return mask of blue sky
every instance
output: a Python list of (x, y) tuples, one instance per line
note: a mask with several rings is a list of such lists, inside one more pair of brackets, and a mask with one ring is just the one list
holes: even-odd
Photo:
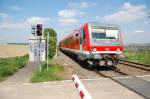
[(150, 13), (150, 1), (148, 0), (0, 0), (0, 43), (15, 42), (28, 42), (28, 39), (31, 34), (31, 30), (30, 28), (32, 24), (40, 23), (44, 24), (44, 27), (50, 27), (55, 29), (58, 35), (58, 40), (60, 40), (64, 37), (69, 34), (75, 29), (86, 22), (96, 22), (112, 24), (119, 24), (121, 28), (124, 41), (125, 44), (132, 43), (149, 43), (150, 41), (150, 18), (148, 18), (148, 13)]

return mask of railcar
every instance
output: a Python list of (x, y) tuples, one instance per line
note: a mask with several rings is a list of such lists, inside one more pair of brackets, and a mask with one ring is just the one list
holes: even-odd
[(86, 23), (77, 29), (73, 31), (73, 33), (68, 36), (60, 41), (59, 44), (59, 46), (60, 50), (61, 50), (69, 54), (69, 53), (73, 54), (79, 59), (88, 63), (89, 65), (87, 66), (112, 66), (116, 67), (117, 66), (119, 57), (122, 55), (123, 51), (123, 45), (122, 40), (121, 31), (118, 25), (104, 24), (97, 23), (95, 22), (89, 22), (87, 23)]

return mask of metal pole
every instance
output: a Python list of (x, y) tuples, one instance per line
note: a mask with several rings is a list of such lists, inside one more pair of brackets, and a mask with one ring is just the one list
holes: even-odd
[(49, 33), (48, 31), (47, 38), (47, 71), (48, 69), (48, 61), (49, 57), (48, 59), (49, 50), (48, 52), (49, 48), (48, 50), (49, 45), (48, 47), (49, 43)]
[(40, 73), (42, 69), (41, 64), (41, 37), (39, 37), (39, 71)]

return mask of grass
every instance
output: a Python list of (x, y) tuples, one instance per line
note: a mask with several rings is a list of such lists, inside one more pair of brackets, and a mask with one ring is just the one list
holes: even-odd
[(125, 51), (126, 59), (129, 60), (141, 63), (150, 65), (150, 51), (141, 50), (139, 51)]
[(57, 64), (55, 64), (51, 62), (49, 63), (49, 67), (47, 71), (46, 64), (42, 64), (42, 69), (40, 73), (38, 70), (33, 74), (33, 75), (31, 79), (32, 84), (33, 83), (37, 82), (50, 81), (58, 81), (63, 80), (63, 78), (61, 74), (64, 72), (64, 67)]
[(11, 58), (0, 58), (0, 81), (4, 80), (5, 78), (13, 74), (19, 70), (17, 69), (19, 69), (25, 66), (26, 63), (28, 59), (28, 55), (24, 55), (24, 56), (15, 57)]

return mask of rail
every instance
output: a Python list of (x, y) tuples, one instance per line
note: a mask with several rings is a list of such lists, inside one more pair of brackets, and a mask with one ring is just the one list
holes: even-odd
[(150, 71), (150, 65), (148, 65), (140, 63), (130, 61), (124, 60), (119, 60), (119, 63), (122, 64), (127, 65), (125, 66), (130, 66), (136, 68), (142, 69), (148, 71)]

